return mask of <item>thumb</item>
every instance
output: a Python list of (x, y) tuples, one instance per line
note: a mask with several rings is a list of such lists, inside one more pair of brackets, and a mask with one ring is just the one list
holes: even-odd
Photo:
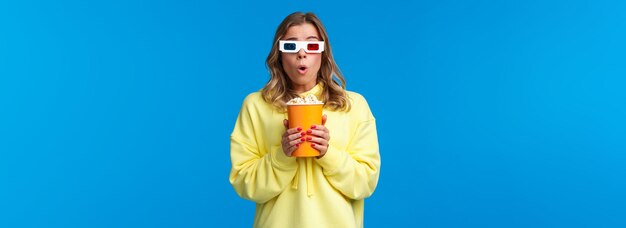
[(288, 129), (288, 121), (289, 120), (285, 119), (283, 121), (283, 125), (286, 126), (284, 127)]
[(322, 125), (325, 125), (327, 119), (327, 115), (325, 113), (322, 117)]

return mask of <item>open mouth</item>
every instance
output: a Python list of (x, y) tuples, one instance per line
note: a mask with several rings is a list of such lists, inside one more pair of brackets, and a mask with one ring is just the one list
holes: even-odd
[(298, 65), (298, 69), (297, 67), (299, 73), (301, 74), (305, 74), (306, 73), (308, 68), (305, 66), (301, 66), (303, 65), (299, 66)]

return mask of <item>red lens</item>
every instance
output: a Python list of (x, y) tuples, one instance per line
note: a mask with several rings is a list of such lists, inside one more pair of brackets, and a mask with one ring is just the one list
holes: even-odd
[(307, 46), (307, 50), (314, 51), (320, 50), (319, 49), (319, 44), (313, 43), (309, 43)]

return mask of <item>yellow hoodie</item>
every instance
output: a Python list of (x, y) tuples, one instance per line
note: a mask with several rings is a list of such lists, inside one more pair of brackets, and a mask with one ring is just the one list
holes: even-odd
[[(328, 120), (325, 125), (329, 130), (330, 136), (329, 148), (323, 158), (297, 158), (285, 156), (281, 144), (281, 137), (285, 130), (282, 119), (287, 119), (286, 113), (282, 113), (274, 109), (272, 105), (265, 102), (258, 91), (247, 96), (244, 101), (233, 131), (231, 135), (231, 157), (232, 167), (229, 178), (230, 182), (239, 196), (257, 203), (254, 227), (282, 228), (335, 227), (342, 228), (363, 227), (364, 199), (373, 193), (378, 181), (380, 164), (380, 159), (375, 120), (365, 99), (357, 93), (347, 92), (353, 108), (348, 112), (324, 110)], [(315, 94), (319, 99), (323, 88), (319, 84), (312, 89), (299, 95)], [(311, 126), (301, 126), (305, 132)]]

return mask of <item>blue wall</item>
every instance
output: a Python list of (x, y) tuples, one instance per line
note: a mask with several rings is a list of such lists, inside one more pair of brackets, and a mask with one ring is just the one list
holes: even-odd
[(276, 26), (292, 11), (315, 11), (327, 27), (337, 62), (346, 76), (349, 89), (365, 95), (377, 119), (382, 159), (381, 178), (376, 193), (366, 201), (366, 227), (626, 227), (626, 78), (626, 4), (620, 1), (356, 1), (342, 4), (334, 1), (231, 2), (177, 1), (23, 1), (0, 3), (0, 227), (251, 227), (255, 204), (237, 197), (229, 183), (229, 136), (244, 96), (261, 88), (269, 77), (264, 64)]

